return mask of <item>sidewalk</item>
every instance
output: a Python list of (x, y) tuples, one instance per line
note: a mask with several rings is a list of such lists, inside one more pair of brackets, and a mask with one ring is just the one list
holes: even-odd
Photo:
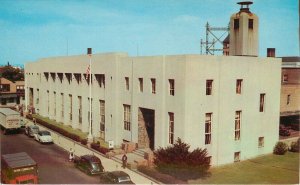
[[(161, 184), (161, 183), (141, 173), (136, 170), (132, 170), (127, 168), (125, 169), (122, 168), (122, 162), (117, 159), (110, 159), (106, 158), (103, 154), (93, 149), (89, 148), (85, 145), (80, 144), (82, 143), (76, 142), (57, 133), (43, 126), (36, 123), (43, 130), (47, 130), (51, 133), (54, 143), (67, 151), (69, 151), (71, 147), (75, 150), (74, 155), (79, 156), (86, 154), (92, 154), (100, 158), (105, 170), (107, 171), (111, 171), (120, 170), (125, 172), (130, 175), (130, 176), (132, 180), (135, 184)], [(24, 118), (23, 118), (27, 126), (28, 125), (34, 124), (31, 120)], [(130, 160), (134, 160), (134, 156), (130, 155)]]

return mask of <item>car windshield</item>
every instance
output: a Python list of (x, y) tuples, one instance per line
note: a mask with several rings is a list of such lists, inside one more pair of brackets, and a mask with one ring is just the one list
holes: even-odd
[(41, 135), (44, 136), (50, 135), (50, 133), (48, 132), (41, 132)]
[(100, 163), (91, 163), (93, 169), (95, 170), (99, 170), (100, 168)]
[(32, 131), (35, 133), (37, 133), (39, 130), (39, 128), (35, 127), (31, 129), (33, 130)]

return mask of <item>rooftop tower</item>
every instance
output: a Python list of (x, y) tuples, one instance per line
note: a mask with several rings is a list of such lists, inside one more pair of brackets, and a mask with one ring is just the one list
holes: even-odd
[(249, 6), (250, 5), (254, 3), (250, 1), (245, 1), (243, 2), (238, 2), (237, 4), (241, 5), (240, 11), (239, 12), (232, 15), (230, 19), (230, 40), (229, 55), (238, 56), (258, 56), (258, 31), (259, 21), (257, 16), (250, 11)]

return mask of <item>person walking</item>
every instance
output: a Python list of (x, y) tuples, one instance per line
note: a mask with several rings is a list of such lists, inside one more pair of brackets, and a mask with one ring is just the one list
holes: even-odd
[(74, 151), (71, 147), (69, 153), (69, 161), (72, 162), (74, 161)]
[(122, 167), (125, 169), (127, 165), (127, 157), (125, 152), (124, 155), (122, 157), (122, 163), (123, 163)]

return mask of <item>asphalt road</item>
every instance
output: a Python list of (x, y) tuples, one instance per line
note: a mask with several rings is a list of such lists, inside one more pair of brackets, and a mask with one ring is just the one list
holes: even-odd
[(42, 184), (96, 184), (100, 182), (99, 176), (89, 176), (81, 171), (74, 167), (74, 164), (68, 161), (68, 152), (62, 149), (54, 144), (41, 144), (37, 142), (33, 139), (21, 133), (19, 134), (14, 134), (4, 135), (2, 130), (0, 136), (1, 154), (7, 154), (11, 153), (24, 152), (28, 153), (38, 164), (39, 178), (39, 183)]

